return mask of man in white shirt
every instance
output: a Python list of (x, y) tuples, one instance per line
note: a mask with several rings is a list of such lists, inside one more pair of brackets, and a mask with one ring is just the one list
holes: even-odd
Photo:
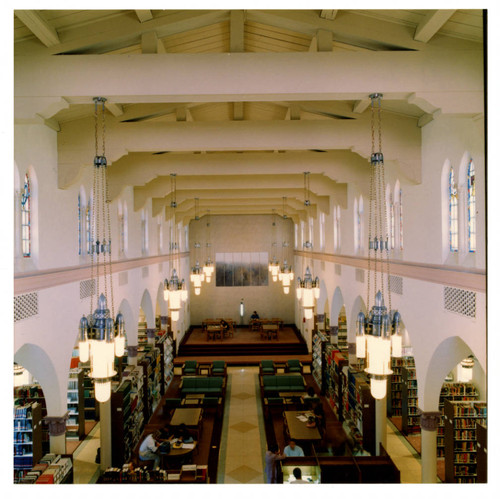
[(309, 482), (305, 480), (302, 479), (302, 473), (300, 468), (294, 468), (293, 473), (295, 480), (289, 483), (294, 484), (308, 484)]
[(139, 450), (139, 456), (140, 460), (144, 461), (149, 460), (154, 460), (154, 469), (158, 468), (160, 463), (160, 456), (156, 453), (159, 443), (155, 440), (159, 438), (160, 432), (156, 431), (145, 438), (141, 444)]
[(284, 454), (288, 457), (300, 457), (304, 456), (304, 454), (303, 449), (299, 446), (295, 444), (297, 443), (293, 440), (290, 440), (289, 445), (287, 445), (284, 449)]

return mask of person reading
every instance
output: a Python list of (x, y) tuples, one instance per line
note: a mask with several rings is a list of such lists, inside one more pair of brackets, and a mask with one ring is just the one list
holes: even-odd
[(260, 318), (257, 312), (258, 311), (254, 311), (251, 316), (250, 318), (253, 320), (258, 320)]
[(288, 445), (284, 448), (284, 454), (288, 457), (300, 457), (304, 456), (304, 454), (303, 449), (299, 446), (298, 446), (294, 440), (290, 440)]
[(295, 478), (295, 480), (289, 483), (294, 484), (308, 484), (309, 482), (305, 480), (302, 479), (302, 474), (301, 469), (297, 467), (293, 469), (293, 474)]
[(160, 431), (156, 430), (154, 433), (148, 434), (141, 444), (139, 450), (139, 459), (142, 461), (154, 460), (154, 469), (158, 468), (160, 463), (160, 457), (157, 452), (159, 445)]

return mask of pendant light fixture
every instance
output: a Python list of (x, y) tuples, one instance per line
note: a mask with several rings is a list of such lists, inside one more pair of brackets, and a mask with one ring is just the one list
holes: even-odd
[[(315, 305), (315, 301), (320, 297), (320, 281), (318, 277), (313, 279), (309, 265), (307, 265), (303, 277), (298, 277), (297, 282), (296, 294), (297, 298), (301, 303), (304, 313), (304, 318), (308, 320), (313, 317), (313, 310)], [(308, 218), (310, 217), (310, 201), (309, 197), (310, 193), (309, 172), (304, 172), (304, 204)], [(306, 252), (312, 252), (312, 242), (308, 239), (302, 244)], [(305, 254), (302, 260), (302, 268), (307, 258)], [(312, 258), (309, 259), (312, 266)]]
[(272, 232), (271, 253), (272, 255), (271, 260), (269, 263), (269, 271), (271, 274), (273, 282), (276, 282), (278, 279), (278, 275), (280, 268), (276, 253), (277, 244), (276, 237), (276, 219), (275, 210), (273, 207), (272, 212)]
[[(367, 293), (367, 308), (369, 312), (367, 318), (361, 310), (357, 317), (356, 340), (356, 354), (358, 358), (366, 358), (367, 364), (365, 370), (370, 376), (371, 393), (375, 399), (383, 399), (387, 392), (387, 378), (392, 372), (390, 367), (392, 350), (392, 357), (401, 357), (402, 353), (401, 318), (399, 312), (395, 311), (391, 319), (391, 305), (389, 257), (389, 244), (385, 197), (385, 173), (381, 134), (381, 102), (382, 94), (375, 93), (370, 95), (371, 103), (371, 133), (372, 143), (370, 183), (369, 231)], [(377, 115), (378, 141), (378, 153), (375, 149), (375, 115)], [(374, 306), (370, 309), (370, 296), (374, 296)], [(389, 309), (385, 307), (386, 289)]]
[(177, 230), (175, 210), (177, 206), (176, 199), (176, 173), (170, 174), (171, 180), (171, 201), (170, 205), (171, 209), (170, 218), (170, 250), (172, 255), (172, 271), (170, 280), (164, 279), (164, 298), (168, 303), (169, 310), (171, 314), (171, 320), (175, 322), (179, 320), (179, 312), (188, 295), (184, 279), (180, 279), (177, 273), (176, 267), (180, 268), (179, 245), (177, 241)]
[[(111, 379), (116, 373), (114, 366), (115, 355), (119, 357), (123, 356), (125, 344), (125, 325), (123, 316), (119, 312), (114, 320), (114, 308), (111, 257), (111, 231), (109, 207), (109, 199), (107, 179), (107, 161), (105, 155), (105, 98), (97, 97), (94, 99), (95, 109), (95, 153), (93, 167), (93, 197), (91, 215), (90, 253), (91, 257), (91, 278), (92, 290), (90, 304), (90, 314), (81, 318), (79, 328), (79, 355), (82, 362), (90, 361), (90, 371), (89, 376), (94, 380), (96, 400), (103, 403), (109, 399), (111, 391)], [(92, 313), (94, 302), (94, 294), (97, 298), (97, 307)], [(99, 135), (103, 141), (99, 152)], [(108, 300), (111, 305), (111, 312), (108, 308)], [(102, 292), (101, 280), (104, 288)]]
[[(280, 269), (278, 277), (283, 286), (284, 294), (289, 294), (290, 284), (294, 280), (294, 275), (291, 267), (288, 263), (289, 251), (289, 241), (282, 241), (283, 260), (283, 264)], [(283, 219), (287, 221), (286, 206), (286, 197), (283, 197)]]
[[(194, 255), (195, 265), (191, 268), (190, 279), (194, 286), (195, 295), (200, 295), (201, 291), (201, 284), (205, 279), (205, 275), (202, 268), (199, 264), (198, 255), (198, 251), (202, 244), (198, 241), (194, 241)], [(199, 199), (195, 197), (195, 222), (199, 221), (198, 209), (199, 207)], [(198, 231), (194, 232), (199, 236)]]
[(206, 245), (205, 243), (206, 251), (206, 258), (205, 263), (203, 267), (203, 271), (205, 275), (205, 279), (207, 283), (211, 283), (211, 278), (214, 271), (214, 266), (213, 261), (211, 257), (211, 249), (212, 251), (211, 242), (211, 221), (210, 210), (207, 210), (206, 235)]

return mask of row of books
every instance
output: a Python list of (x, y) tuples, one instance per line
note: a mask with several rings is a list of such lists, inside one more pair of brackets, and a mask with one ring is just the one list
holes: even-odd
[(145, 467), (133, 468), (130, 462), (119, 468), (109, 468), (103, 473), (102, 480), (103, 483), (128, 483), (133, 482), (137, 483), (156, 482), (180, 482), (178, 481), (207, 482), (208, 465), (184, 464), (180, 470), (165, 470), (159, 469), (153, 470), (149, 470)]
[(21, 478), (20, 483), (29, 484), (58, 484), (64, 481), (64, 480), (72, 468), (72, 463), (71, 458), (53, 454), (46, 454), (36, 465)]

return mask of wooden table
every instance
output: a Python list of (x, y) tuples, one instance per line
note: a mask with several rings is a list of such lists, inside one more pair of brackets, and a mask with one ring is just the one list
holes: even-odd
[(169, 453), (164, 453), (159, 450), (158, 453), (160, 457), (161, 465), (161, 469), (165, 469), (169, 468), (169, 463), (173, 461), (177, 467), (178, 461), (183, 461), (189, 457), (190, 457), (197, 447), (197, 442), (196, 440), (192, 442), (193, 448), (188, 449), (184, 448), (174, 448), (172, 444), (171, 445)]
[(202, 408), (191, 408), (181, 407), (175, 409), (170, 424), (171, 427), (176, 427), (185, 424), (188, 429), (196, 431), (196, 439), (199, 440), (201, 434), (202, 418)]
[(297, 419), (297, 416), (305, 414), (304, 411), (284, 411), (285, 422), (288, 427), (290, 435), (290, 439), (297, 441), (320, 441), (321, 437), (318, 428), (309, 428), (306, 426), (306, 422), (303, 422)]
[(213, 339), (216, 339), (218, 332), (220, 336), (221, 341), (223, 336), (222, 332), (222, 328), (220, 324), (220, 323), (217, 325), (208, 325), (206, 326), (207, 334), (207, 341), (210, 340), (210, 336), (213, 336)]
[(263, 324), (261, 327), (261, 334), (267, 334), (267, 339), (272, 339), (273, 336), (276, 336), (276, 339), (278, 339), (278, 332), (279, 326), (275, 324)]

